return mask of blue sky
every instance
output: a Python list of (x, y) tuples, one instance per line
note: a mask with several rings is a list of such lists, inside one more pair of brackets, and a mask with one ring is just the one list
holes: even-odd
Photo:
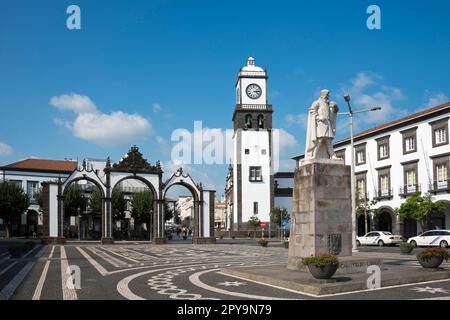
[[(227, 129), (232, 127), (231, 119), (235, 101), (234, 86), (237, 72), (251, 54), (256, 60), (256, 64), (267, 68), (269, 73), (269, 99), (274, 108), (274, 126), (283, 129), (282, 157), (286, 159), (303, 151), (305, 111), (323, 87), (330, 89), (332, 98), (344, 109), (343, 92), (350, 91), (355, 108), (376, 105), (384, 107), (382, 112), (357, 118), (357, 129), (361, 130), (438, 103), (449, 101), (450, 49), (450, 2), (445, 0), (413, 1), (247, 1), (113, 1), (57, 0), (27, 1), (2, 1), (0, 8), (0, 165), (32, 156), (51, 159), (112, 157), (116, 161), (135, 143), (151, 162), (161, 159), (169, 172), (177, 165), (170, 163), (171, 135), (174, 129), (183, 127), (192, 132), (195, 120), (203, 121), (203, 127)], [(223, 194), (226, 165), (190, 165), (189, 169), (197, 180), (217, 189), (219, 195)], [(66, 8), (74, 3), (81, 8), (81, 30), (67, 30), (66, 25)], [(381, 9), (381, 30), (370, 30), (366, 27), (367, 7), (376, 3)], [(348, 135), (347, 123), (342, 118), (338, 138)]]

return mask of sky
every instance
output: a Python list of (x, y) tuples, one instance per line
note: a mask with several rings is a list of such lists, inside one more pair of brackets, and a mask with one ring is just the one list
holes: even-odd
[[(150, 162), (162, 161), (166, 177), (181, 165), (199, 182), (223, 195), (227, 164), (184, 164), (173, 160), (172, 151), (176, 141), (171, 141), (174, 131), (182, 128), (192, 133), (195, 121), (200, 121), (205, 132), (232, 129), (232, 116), (235, 105), (234, 87), (237, 74), (249, 56), (254, 56), (257, 65), (267, 68), (269, 76), (269, 101), (273, 106), (274, 128), (280, 129), (280, 170), (292, 170), (295, 162), (290, 157), (303, 153), (307, 110), (323, 88), (330, 89), (331, 98), (345, 111), (344, 93), (351, 93), (353, 109), (380, 106), (382, 110), (355, 118), (356, 130), (360, 131), (449, 100), (450, 50), (450, 2), (446, 0), (410, 1), (393, 0), (387, 1), (348, 0), (344, 1), (206, 1), (123, 0), (111, 1), (75, 0), (7, 1), (1, 0), (0, 9), (0, 166), (29, 157), (52, 159), (112, 158), (116, 162), (135, 144)], [(65, 13), (70, 4), (80, 7), (81, 29), (68, 30), (66, 23), (71, 14)], [(371, 15), (366, 9), (374, 3), (381, 9), (381, 29), (369, 29), (366, 22)], [(343, 115), (339, 120), (337, 139), (346, 137), (349, 133), (347, 120)], [(222, 163), (229, 160), (224, 153)]]

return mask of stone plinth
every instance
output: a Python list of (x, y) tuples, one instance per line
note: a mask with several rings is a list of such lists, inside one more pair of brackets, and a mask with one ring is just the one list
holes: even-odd
[(167, 238), (163, 237), (158, 237), (160, 238), (154, 238), (153, 240), (154, 244), (158, 245), (167, 244), (168, 242)]
[(315, 159), (301, 162), (295, 172), (294, 181), (291, 231), (290, 235), (288, 269), (300, 269), (302, 258), (322, 253), (331, 253), (341, 257), (352, 255), (352, 230), (351, 207), (351, 189), (350, 166), (346, 166), (342, 160), (331, 160)]
[(50, 244), (54, 244), (65, 245), (66, 243), (66, 238), (64, 237), (45, 237), (41, 238), (41, 243), (46, 245)]

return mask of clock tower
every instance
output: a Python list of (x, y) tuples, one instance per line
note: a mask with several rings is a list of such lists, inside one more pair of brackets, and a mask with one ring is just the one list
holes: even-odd
[(268, 102), (267, 86), (268, 76), (266, 70), (256, 66), (254, 58), (249, 57), (246, 66), (240, 69), (236, 82), (236, 104), (233, 115), (234, 130), (233, 139), (233, 159), (232, 163), (233, 197), (232, 215), (230, 220), (233, 230), (247, 230), (247, 221), (254, 215), (261, 221), (269, 221), (273, 205), (272, 134), (272, 107)]

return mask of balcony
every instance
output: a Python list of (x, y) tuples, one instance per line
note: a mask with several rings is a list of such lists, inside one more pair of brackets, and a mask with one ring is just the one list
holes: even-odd
[(417, 192), (421, 193), (421, 186), (420, 184), (416, 184), (414, 185), (406, 186), (401, 186), (399, 189), (399, 196), (406, 198), (407, 197), (412, 195)]
[(392, 188), (388, 189), (379, 189), (375, 191), (375, 199), (379, 200), (377, 201), (387, 200), (391, 200), (393, 197), (393, 192)]
[(272, 109), (272, 105), (266, 104), (240, 104), (236, 105), (236, 110), (267, 110), (271, 111)]
[(429, 184), (429, 188), (428, 191), (435, 194), (441, 192), (445, 192), (450, 193), (450, 179), (446, 179), (448, 180), (439, 181), (435, 181)]

